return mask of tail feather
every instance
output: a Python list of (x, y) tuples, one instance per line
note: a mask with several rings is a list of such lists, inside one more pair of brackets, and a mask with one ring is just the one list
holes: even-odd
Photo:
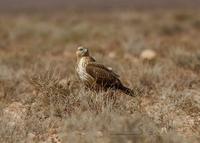
[(120, 86), (119, 90), (120, 90), (124, 93), (130, 96), (135, 96), (135, 92), (132, 90), (122, 85), (123, 86)]

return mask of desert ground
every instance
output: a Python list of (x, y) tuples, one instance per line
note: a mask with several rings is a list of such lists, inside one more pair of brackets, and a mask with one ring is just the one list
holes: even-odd
[[(157, 11), (152, 12), (144, 11), (131, 11), (121, 12), (116, 11), (107, 13), (92, 12), (88, 13), (72, 12), (66, 12), (50, 14), (0, 14), (0, 21), (0, 140), (1, 143), (29, 143), (34, 142), (65, 143), (69, 142), (80, 143), (112, 143), (116, 142), (137, 143), (196, 143), (200, 142), (200, 11)], [(81, 45), (87, 47), (98, 62), (110, 67), (119, 74), (122, 82), (137, 93), (134, 98), (117, 91), (109, 91), (96, 93), (85, 89), (78, 77), (75, 70), (76, 64), (76, 56), (75, 54), (76, 48)], [(143, 53), (147, 50), (151, 50), (150, 56)]]

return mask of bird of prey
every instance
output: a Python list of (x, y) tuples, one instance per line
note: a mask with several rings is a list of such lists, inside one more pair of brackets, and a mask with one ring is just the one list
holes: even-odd
[(77, 52), (76, 50), (77, 62), (77, 67), (76, 69), (79, 76), (81, 80), (87, 88), (97, 91), (101, 90), (106, 91), (109, 89), (112, 90), (119, 90), (128, 95), (133, 96), (134, 94), (134, 92), (130, 89), (124, 86), (119, 79), (119, 75), (118, 75), (114, 72), (113, 72), (111, 68), (108, 68), (101, 64), (96, 63), (95, 59), (90, 56), (89, 54), (89, 50), (86, 48), (82, 47), (78, 47)]

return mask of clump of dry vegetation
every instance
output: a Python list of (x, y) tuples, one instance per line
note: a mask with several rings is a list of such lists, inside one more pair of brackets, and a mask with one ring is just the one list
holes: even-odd
[[(0, 15), (0, 110), (0, 142), (5, 143), (20, 142), (130, 142), (185, 143), (195, 143), (200, 141), (200, 48), (198, 18), (200, 16), (198, 12), (185, 13), (183, 12), (158, 13), (140, 12), (114, 12), (110, 14), (98, 13), (89, 14), (71, 13), (64, 13), (49, 15), (38, 14), (34, 15)], [(78, 79), (75, 70), (76, 58), (74, 52), (79, 44), (89, 47), (92, 53), (98, 61), (106, 65), (110, 66), (121, 74), (121, 80), (128, 86), (134, 89), (137, 93), (137, 97), (130, 97), (118, 92), (111, 91), (96, 93), (86, 90)], [(140, 55), (146, 49), (152, 50), (154, 54), (153, 60), (143, 60)]]

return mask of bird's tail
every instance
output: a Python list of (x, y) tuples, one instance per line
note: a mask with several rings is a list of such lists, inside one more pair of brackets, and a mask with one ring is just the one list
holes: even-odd
[(119, 90), (120, 90), (124, 93), (130, 96), (135, 96), (135, 92), (132, 90), (122, 85), (123, 86), (120, 86)]

